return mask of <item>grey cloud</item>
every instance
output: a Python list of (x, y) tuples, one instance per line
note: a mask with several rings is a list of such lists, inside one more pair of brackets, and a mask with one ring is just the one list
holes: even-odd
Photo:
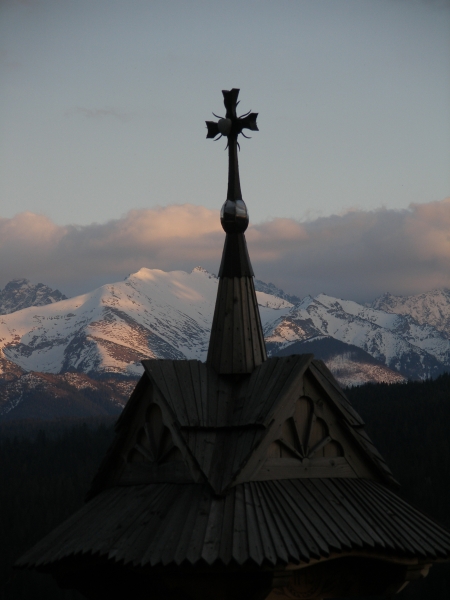
[[(249, 227), (246, 236), (256, 276), (300, 296), (322, 292), (365, 302), (386, 291), (398, 294), (416, 293), (438, 287), (450, 287), (450, 199), (411, 207), (407, 210), (399, 211), (384, 208), (371, 212), (355, 211), (301, 223), (291, 219), (278, 219)], [(68, 295), (84, 292), (102, 284), (119, 280), (143, 267), (171, 270), (189, 270), (200, 264), (212, 272), (217, 272), (224, 240), (217, 213), (201, 206), (174, 205), (165, 207), (129, 211), (122, 219), (86, 226), (57, 226), (44, 216), (24, 213), (10, 219), (0, 219), (0, 287), (4, 286), (11, 278), (24, 277), (56, 287)]]
[[(424, 205), (411, 206), (409, 210), (399, 211), (384, 209), (371, 212), (354, 211), (341, 216), (333, 216), (298, 225), (297, 241), (283, 243), (283, 257), (265, 264), (266, 278), (271, 277), (288, 288), (288, 281), (292, 282), (290, 289), (299, 295), (314, 294), (321, 292), (362, 301), (368, 301), (384, 291), (400, 294), (414, 293), (440, 287), (450, 287), (450, 245), (447, 233), (450, 223), (450, 200)], [(272, 246), (276, 244), (275, 240), (270, 241), (270, 223), (258, 227)], [(281, 263), (289, 268), (283, 268), (283, 283), (276, 274)], [(255, 242), (261, 243), (253, 231)], [(253, 261), (258, 269), (259, 258)]]

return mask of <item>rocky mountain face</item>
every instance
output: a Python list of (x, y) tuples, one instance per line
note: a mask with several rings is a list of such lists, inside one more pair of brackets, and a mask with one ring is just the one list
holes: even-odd
[[(215, 276), (199, 267), (190, 272), (141, 269), (121, 282), (110, 284), (78, 297), (35, 305), (0, 316), (0, 415), (59, 413), (71, 405), (74, 413), (98, 414), (121, 409), (142, 371), (141, 360), (145, 358), (206, 359), (218, 281)], [(270, 284), (256, 281), (257, 296), (269, 354), (287, 354), (311, 352), (324, 361), (343, 385), (356, 385), (370, 381), (394, 382), (433, 377), (450, 368), (450, 341), (447, 329), (449, 292), (443, 291), (406, 298), (384, 295), (369, 306), (320, 294), (314, 298), (307, 297), (300, 301)]]
[(375, 300), (372, 304), (372, 308), (387, 312), (411, 317), (418, 323), (422, 325), (430, 325), (439, 331), (443, 333), (446, 338), (450, 338), (450, 290), (444, 289), (442, 290), (436, 290), (412, 296), (395, 296), (388, 293), (384, 294)]
[(26, 279), (14, 279), (7, 284), (3, 290), (0, 290), (0, 315), (12, 313), (19, 310), (33, 306), (41, 306), (54, 303), (67, 298), (58, 290), (54, 290), (47, 286), (41, 283), (33, 284)]
[(445, 334), (431, 325), (420, 323), (408, 314), (404, 315), (364, 306), (352, 301), (342, 300), (321, 294), (314, 298), (306, 297), (277, 322), (266, 326), (265, 333), (268, 348), (273, 354), (289, 348), (292, 344), (326, 336), (357, 347), (391, 369), (411, 379), (423, 379), (436, 376), (450, 368), (450, 341)]
[(293, 304), (299, 303), (302, 299), (300, 297), (286, 293), (282, 289), (278, 288), (272, 283), (266, 283), (259, 280), (255, 278), (254, 282), (255, 290), (281, 298)]

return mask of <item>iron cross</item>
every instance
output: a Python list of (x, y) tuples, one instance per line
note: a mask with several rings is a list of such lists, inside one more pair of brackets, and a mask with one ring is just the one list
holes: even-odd
[(254, 131), (259, 131), (256, 122), (258, 114), (250, 111), (242, 116), (238, 117), (236, 111), (239, 101), (237, 100), (240, 90), (234, 88), (230, 90), (223, 90), (224, 103), (226, 110), (226, 114), (224, 118), (214, 114), (219, 120), (218, 122), (206, 121), (207, 129), (207, 138), (215, 138), (215, 142), (223, 136), (227, 137), (228, 141), (227, 145), (229, 152), (229, 162), (228, 183), (227, 200), (235, 201), (242, 200), (242, 196), (240, 184), (237, 149), (239, 145), (237, 140), (239, 133), (248, 138), (243, 132), (243, 129), (248, 129)]

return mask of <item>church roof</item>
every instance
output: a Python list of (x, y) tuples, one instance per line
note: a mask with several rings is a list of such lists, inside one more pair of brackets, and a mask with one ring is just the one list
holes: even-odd
[[(309, 354), (270, 358), (256, 368), (250, 376), (239, 380), (220, 375), (207, 364), (196, 361), (144, 360), (145, 374), (118, 421), (116, 441), (102, 464), (91, 490), (91, 496), (111, 485), (151, 483), (155, 481), (177, 483), (206, 481), (216, 494), (225, 494), (232, 487), (245, 481), (313, 477), (368, 477), (396, 486), (392, 473), (364, 430), (364, 424), (324, 364)], [(177, 456), (158, 458), (156, 447), (163, 438), (167, 448), (177, 448)], [(161, 420), (160, 430), (155, 429), (157, 418)], [(161, 411), (161, 417), (156, 417), (156, 410)]]
[(216, 496), (207, 484), (152, 484), (108, 489), (97, 496), (24, 555), (16, 566), (50, 569), (53, 564), (71, 558), (109, 559), (114, 562), (135, 567), (181, 565), (274, 565), (299, 564), (353, 554), (392, 559), (406, 564), (410, 563), (445, 560), (450, 555), (450, 535), (436, 523), (411, 506), (381, 484), (370, 480), (340, 478), (248, 482), (237, 485), (225, 496)]
[[(218, 375), (212, 367), (198, 361), (143, 360), (145, 372), (116, 425), (116, 438), (94, 481), (90, 499), (84, 507), (22, 557), (16, 566), (52, 570), (52, 565), (71, 558), (104, 559), (134, 567), (180, 565), (302, 565), (332, 558), (357, 555), (410, 564), (449, 559), (450, 533), (401, 499), (391, 488), (395, 482), (390, 471), (364, 431), (364, 424), (325, 365), (308, 354), (269, 358), (249, 376), (241, 381)], [(297, 431), (299, 443), (296, 447), (293, 431)]]

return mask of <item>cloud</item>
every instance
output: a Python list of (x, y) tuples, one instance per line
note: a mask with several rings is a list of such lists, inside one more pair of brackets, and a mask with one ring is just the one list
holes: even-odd
[[(406, 210), (398, 211), (384, 208), (374, 211), (354, 210), (345, 214), (301, 222), (290, 219), (276, 219), (249, 227), (246, 236), (255, 273), (259, 279), (272, 282), (289, 292), (303, 296), (323, 292), (345, 298), (367, 301), (386, 291), (398, 294), (416, 293), (439, 287), (450, 287), (450, 198), (443, 201), (411, 206)], [(10, 219), (0, 219), (0, 288), (13, 278), (24, 277), (51, 285), (70, 295), (84, 292), (104, 283), (120, 280), (143, 267), (171, 270), (189, 270), (200, 265), (217, 274), (224, 238), (217, 212), (200, 206), (186, 204), (130, 211), (120, 219), (87, 226), (58, 226), (45, 216), (24, 212)]]
[[(274, 258), (265, 265), (266, 278), (277, 277), (277, 267), (282, 270), (286, 289), (289, 275), (293, 283), (291, 289), (300, 295), (323, 292), (342, 297), (358, 299), (362, 301), (369, 300), (386, 291), (401, 294), (415, 293), (438, 287), (450, 287), (450, 199), (425, 205), (411, 205), (408, 210), (399, 211), (384, 209), (370, 212), (353, 211), (344, 215), (318, 219), (307, 223), (298, 223), (297, 243), (292, 239), (283, 241), (280, 235), (278, 246), (276, 239), (271, 237), (271, 222), (257, 228), (257, 236), (253, 231), (249, 232), (249, 243), (253, 236), (268, 240), (264, 248), (266, 255), (272, 250)], [(259, 266), (257, 257), (255, 268)]]
[(121, 121), (125, 121), (129, 118), (128, 114), (113, 108), (102, 108), (100, 109), (96, 108), (74, 107), (65, 111), (65, 116), (70, 117), (74, 115), (80, 115), (85, 117), (89, 119), (101, 119), (107, 117), (113, 117)]

